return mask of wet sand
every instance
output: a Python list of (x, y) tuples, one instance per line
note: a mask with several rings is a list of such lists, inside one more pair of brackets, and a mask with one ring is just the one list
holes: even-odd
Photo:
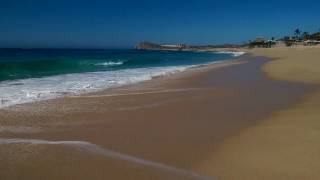
[(57, 144), (32, 144), (28, 143), (4, 144), (0, 146), (0, 175), (5, 179), (68, 179), (72, 178), (81, 179), (196, 179), (222, 177), (221, 171), (228, 172), (228, 166), (220, 166), (225, 169), (211, 170), (225, 161), (216, 161), (213, 155), (220, 149), (229, 138), (233, 137), (243, 130), (256, 125), (260, 123), (276, 111), (290, 107), (294, 104), (301, 102), (303, 95), (313, 89), (312, 85), (268, 79), (260, 68), (271, 59), (261, 57), (245, 56), (240, 60), (229, 65), (215, 65), (196, 69), (168, 77), (164, 77), (136, 85), (124, 87), (77, 97), (71, 97), (18, 106), (0, 111), (0, 138), (38, 139), (52, 141), (83, 141), (91, 143), (107, 150), (179, 170), (189, 173), (179, 173), (118, 158), (107, 157), (95, 152), (89, 152), (82, 149)]

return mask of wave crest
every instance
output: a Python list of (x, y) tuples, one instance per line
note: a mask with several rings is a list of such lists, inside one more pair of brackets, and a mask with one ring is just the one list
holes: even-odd
[(94, 65), (99, 66), (118, 66), (123, 65), (125, 61), (106, 61), (108, 62), (97, 63)]
[(221, 54), (232, 54), (233, 57), (238, 57), (243, 55), (247, 53), (246, 52), (236, 51), (219, 51), (214, 53)]

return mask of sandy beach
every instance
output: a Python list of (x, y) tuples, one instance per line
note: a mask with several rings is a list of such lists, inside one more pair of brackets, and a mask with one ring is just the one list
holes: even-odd
[(139, 84), (112, 89), (102, 92), (26, 104), (0, 110), (0, 176), (4, 179), (135, 179), (253, 179), (316, 179), (320, 177), (319, 160), (319, 112), (320, 92), (317, 87), (320, 82), (317, 58), (320, 54), (320, 48), (285, 49), (255, 49), (239, 59), (228, 63), (205, 66), (169, 76), (161, 77)]

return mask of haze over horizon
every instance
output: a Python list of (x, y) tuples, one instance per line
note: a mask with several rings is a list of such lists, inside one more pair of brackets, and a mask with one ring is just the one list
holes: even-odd
[(225, 0), (227, 1), (201, 0), (189, 2), (178, 0), (173, 1), (165, 0), (154, 0), (150, 1), (144, 0), (135, 1), (123, 0), (114, 1), (84, 0), (57, 1), (49, 0), (45, 1), (37, 0), (3, 0), (0, 7), (0, 47), (31, 48), (124, 48), (133, 47), (137, 42), (148, 41), (162, 43), (182, 43), (198, 45), (203, 44), (220, 44), (245, 42), (258, 36), (269, 37), (280, 37), (292, 33), (295, 28), (310, 32), (318, 31), (320, 27), (319, 21), (320, 13), (318, 9), (320, 3), (310, 0), (302, 1), (283, 1), (279, 2), (274, 0), (259, 2), (253, 0), (241, 1)]

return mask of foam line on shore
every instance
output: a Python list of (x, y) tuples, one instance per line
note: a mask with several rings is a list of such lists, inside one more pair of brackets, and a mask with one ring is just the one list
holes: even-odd
[(168, 90), (150, 91), (145, 92), (127, 93), (120, 93), (114, 94), (96, 95), (87, 95), (71, 96), (68, 97), (72, 98), (92, 98), (109, 97), (124, 96), (135, 95), (139, 95), (154, 94), (167, 93), (182, 92), (186, 92), (198, 90), (203, 90), (203, 88), (187, 88), (185, 89), (174, 89)]
[(10, 81), (6, 81), (0, 82), (0, 108), (10, 107), (19, 104), (30, 103), (45, 100), (54, 99), (62, 97), (67, 97), (70, 95), (78, 95), (92, 92), (96, 92), (111, 88), (121, 87), (121, 86), (134, 84), (152, 79), (158, 77), (169, 75), (184, 71), (192, 66), (184, 65), (179, 66), (159, 67), (124, 69), (112, 71), (106, 71), (92, 72), (68, 74), (59, 75), (37, 78), (21, 79)]
[(195, 178), (196, 179), (200, 179), (207, 180), (212, 179), (212, 178), (200, 175), (194, 172), (181, 169), (163, 164), (156, 162), (151, 161), (128, 155), (120, 153), (107, 149), (101, 147), (95, 144), (89, 143), (91, 142), (81, 141), (52, 141), (36, 139), (8, 139), (0, 138), (0, 145), (21, 144), (45, 145), (62, 145), (70, 147), (76, 148), (100, 155), (106, 157), (121, 160), (126, 161), (144, 166), (146, 166), (173, 173), (178, 175)]

